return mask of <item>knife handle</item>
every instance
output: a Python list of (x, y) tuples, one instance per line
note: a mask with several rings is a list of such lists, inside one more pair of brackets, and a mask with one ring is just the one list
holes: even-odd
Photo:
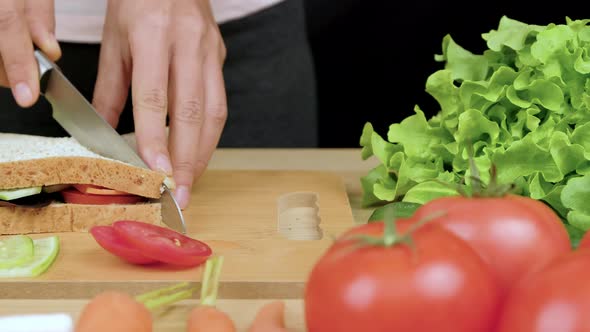
[(40, 90), (43, 95), (46, 90), (47, 83), (48, 81), (49, 75), (47, 75), (49, 72), (57, 67), (52, 61), (48, 59), (46, 55), (40, 50), (36, 49), (34, 53), (35, 58), (37, 59), (39, 71), (40, 85)]

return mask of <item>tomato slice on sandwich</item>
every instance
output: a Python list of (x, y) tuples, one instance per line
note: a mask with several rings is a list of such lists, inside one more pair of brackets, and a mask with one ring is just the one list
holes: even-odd
[(207, 260), (212, 254), (212, 250), (207, 244), (167, 228), (155, 225), (137, 221), (125, 221), (116, 221), (112, 226), (117, 234), (128, 243), (139, 250), (143, 255), (159, 261), (173, 265), (190, 267), (199, 265)]
[(82, 204), (97, 205), (120, 204), (135, 204), (141, 202), (145, 200), (143, 197), (134, 195), (108, 195), (86, 194), (79, 191), (75, 189), (66, 189), (61, 192), (65, 202), (71, 204)]
[(75, 184), (72, 186), (82, 193), (86, 194), (101, 195), (129, 195), (128, 193), (99, 186), (87, 184)]

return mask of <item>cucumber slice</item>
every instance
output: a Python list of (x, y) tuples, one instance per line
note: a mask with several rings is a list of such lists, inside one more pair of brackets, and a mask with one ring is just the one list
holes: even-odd
[(54, 262), (59, 252), (60, 248), (59, 240), (58, 236), (52, 236), (48, 237), (33, 240), (34, 252), (33, 258), (24, 264), (16, 267), (0, 269), (0, 277), (9, 278), (31, 277), (35, 277), (45, 272)]
[(29, 237), (24, 235), (16, 235), (4, 239), (0, 239), (0, 268), (9, 268), (21, 265), (33, 258), (34, 250), (33, 240)]
[(0, 199), (8, 201), (24, 197), (35, 195), (40, 193), (42, 189), (41, 185), (40, 187), (36, 187), (16, 189), (4, 190), (0, 191)]
[(56, 192), (61, 191), (70, 187), (72, 186), (68, 184), (56, 184), (58, 185), (54, 185), (44, 186), (42, 190), (42, 191), (46, 193), (52, 193)]

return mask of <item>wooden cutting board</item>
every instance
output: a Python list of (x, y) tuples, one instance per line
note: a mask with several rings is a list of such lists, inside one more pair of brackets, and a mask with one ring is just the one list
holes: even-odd
[[(206, 242), (211, 246), (215, 254), (225, 257), (219, 292), (219, 298), (242, 299), (297, 299), (302, 297), (305, 282), (309, 272), (319, 257), (333, 241), (333, 237), (354, 225), (353, 218), (344, 184), (338, 176), (330, 173), (310, 171), (250, 171), (210, 170), (205, 173), (195, 187), (190, 206), (185, 212), (188, 235)], [(59, 233), (61, 248), (58, 258), (48, 272), (36, 278), (28, 279), (0, 279), (0, 298), (43, 299), (78, 299), (87, 298), (107, 289), (124, 290), (134, 294), (182, 281), (199, 283), (202, 267), (187, 269), (136, 266), (125, 263), (101, 248), (88, 233)], [(44, 234), (31, 237), (48, 236)]]

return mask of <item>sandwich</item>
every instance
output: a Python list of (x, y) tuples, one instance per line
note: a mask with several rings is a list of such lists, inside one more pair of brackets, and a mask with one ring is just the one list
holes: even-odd
[(158, 201), (164, 189), (164, 184), (173, 190), (175, 184), (166, 174), (107, 158), (88, 150), (71, 137), (48, 137), (7, 133), (0, 133), (0, 235), (58, 232), (86, 232), (95, 225), (109, 225), (118, 220), (138, 220), (153, 224), (162, 224), (161, 206)]

